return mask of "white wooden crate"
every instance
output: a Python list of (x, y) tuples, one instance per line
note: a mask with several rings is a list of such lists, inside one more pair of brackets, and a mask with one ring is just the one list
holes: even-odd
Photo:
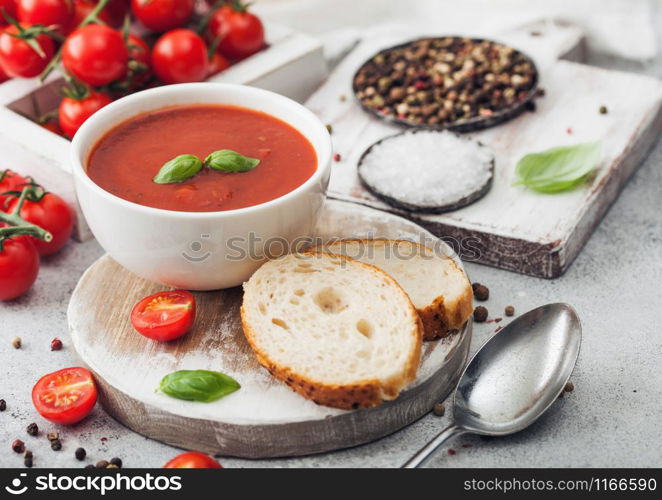
[[(42, 128), (34, 120), (37, 116), (56, 109), (61, 97), (59, 91), (62, 82), (59, 75), (53, 74), (42, 86), (37, 79), (14, 79), (0, 85), (0, 169), (10, 168), (26, 175), (31, 175), (48, 189), (61, 195), (77, 210), (77, 223), (74, 237), (79, 240), (86, 240), (92, 236), (77, 206), (68, 160), (70, 142), (65, 139)], [(210, 81), (246, 84), (274, 91), (302, 102), (322, 83), (327, 73), (321, 44), (318, 40), (279, 25), (266, 24), (266, 37), (269, 47), (208, 80)]]

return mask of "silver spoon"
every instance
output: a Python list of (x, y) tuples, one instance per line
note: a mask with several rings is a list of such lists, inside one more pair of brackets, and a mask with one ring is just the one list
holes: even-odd
[(572, 307), (565, 303), (544, 305), (521, 315), (486, 342), (473, 357), (465, 369), (454, 395), (453, 411), (454, 423), (445, 429), (404, 464), (402, 468), (414, 468), (419, 466), (438, 448), (450, 438), (467, 433), (494, 436), (504, 436), (524, 429), (540, 417), (558, 397), (570, 377), (578, 356), (581, 342), (581, 326), (578, 316)]

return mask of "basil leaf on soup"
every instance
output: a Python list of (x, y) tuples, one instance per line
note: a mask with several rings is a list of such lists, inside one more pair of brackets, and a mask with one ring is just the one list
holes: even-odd
[(164, 184), (186, 181), (198, 173), (202, 169), (203, 164), (199, 158), (194, 155), (186, 154), (180, 155), (165, 163), (153, 179), (153, 183)]
[(224, 149), (222, 150), (216, 151), (207, 156), (204, 162), (208, 167), (218, 171), (229, 172), (244, 172), (252, 170), (259, 165), (260, 161), (259, 159), (247, 157), (231, 150)]
[(523, 185), (537, 191), (545, 193), (556, 193), (572, 189), (586, 181), (599, 164), (600, 159), (601, 141), (568, 146), (556, 147), (540, 152), (526, 155), (519, 160), (516, 167), (516, 174), (517, 180), (515, 185)]
[(210, 402), (217, 400), (231, 393), (236, 391), (241, 387), (239, 383), (231, 377), (220, 372), (204, 370), (181, 370), (166, 375), (160, 382), (159, 390), (168, 395), (175, 398), (189, 401)]

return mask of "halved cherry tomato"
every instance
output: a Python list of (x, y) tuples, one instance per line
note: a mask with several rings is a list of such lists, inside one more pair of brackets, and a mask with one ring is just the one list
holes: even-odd
[(131, 312), (131, 321), (134, 328), (145, 337), (160, 341), (169, 341), (180, 337), (189, 331), (194, 322), (196, 309), (195, 298), (190, 292), (183, 290), (174, 290), (172, 291), (159, 292), (144, 298), (136, 304)]
[(50, 27), (55, 27), (59, 33), (64, 34), (70, 30), (72, 24), (74, 11), (73, 6), (70, 0), (16, 0), (17, 14), (19, 22), (32, 25), (37, 24)]
[(110, 97), (102, 93), (92, 91), (85, 97), (81, 99), (76, 99), (69, 97), (63, 98), (58, 109), (58, 116), (60, 127), (67, 137), (72, 138), (85, 121), (94, 113), (113, 101)]
[(227, 5), (220, 8), (211, 17), (208, 29), (208, 39), (213, 40), (220, 40), (217, 50), (223, 55), (233, 60), (243, 59), (261, 50), (265, 46), (264, 26), (258, 17), (248, 11), (240, 3), (239, 6)]
[[(12, 300), (24, 294), (31, 288), (37, 277), (40, 263), (38, 253), (32, 242), (27, 238), (22, 236), (8, 238), (2, 241), (2, 248), (0, 251), (0, 300)], [(0, 228), (4, 225), (0, 223)]]
[(64, 369), (42, 376), (32, 389), (32, 400), (35, 408), (41, 416), (52, 422), (65, 425), (74, 424), (80, 421), (90, 414), (97, 401), (97, 388), (91, 373), (87, 369), (80, 367), (73, 367)]
[(154, 72), (161, 81), (168, 84), (193, 82), (205, 80), (209, 73), (209, 62), (206, 45), (200, 36), (188, 29), (177, 29), (168, 32), (161, 36), (154, 46), (152, 52), (152, 63)]
[(10, 18), (16, 19), (16, 0), (0, 0), (0, 26), (3, 26), (9, 23), (7, 21), (4, 14), (7, 14)]
[[(39, 202), (33, 202), (26, 199), (22, 206), (19, 214), (23, 219), (44, 229), (52, 234), (53, 238), (50, 242), (46, 242), (37, 238), (29, 236), (38, 252), (40, 256), (46, 256), (54, 254), (62, 248), (66, 243), (71, 235), (73, 227), (74, 220), (72, 212), (68, 204), (59, 196), (53, 193), (48, 192), (43, 196)], [(7, 211), (11, 212), (15, 207), (18, 202), (18, 198), (14, 198), (9, 204)]]
[(75, 30), (68, 36), (62, 47), (62, 62), (66, 70), (81, 81), (93, 86), (101, 86), (123, 78), (127, 72), (128, 50), (120, 33), (109, 27), (96, 24), (91, 24)]
[[(52, 38), (45, 34), (40, 34), (29, 37), (36, 41), (41, 50), (41, 54), (28, 44), (28, 42), (19, 37), (20, 31), (17, 27), (12, 25), (4, 29), (0, 35), (0, 64), (6, 74), (12, 77), (17, 77), (30, 78), (39, 75), (52, 59), (54, 52), (54, 44)], [(22, 30), (29, 29), (29, 26), (21, 25)]]
[(175, 457), (166, 463), (162, 468), (223, 468), (220, 463), (208, 455), (198, 452), (185, 452)]
[(159, 32), (164, 32), (185, 26), (193, 14), (195, 4), (195, 0), (131, 0), (131, 9), (135, 16), (143, 25), (151, 30)]

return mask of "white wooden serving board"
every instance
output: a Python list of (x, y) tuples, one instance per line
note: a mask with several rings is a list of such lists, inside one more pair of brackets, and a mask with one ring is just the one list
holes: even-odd
[[(56, 109), (61, 99), (59, 91), (62, 82), (58, 74), (52, 74), (44, 85), (40, 85), (38, 79), (12, 79), (0, 85), (0, 149), (3, 153), (0, 169), (11, 168), (23, 174), (32, 175), (48, 189), (61, 195), (77, 212), (78, 221), (74, 236), (79, 240), (86, 240), (92, 236), (78, 208), (68, 161), (70, 141), (40, 127), (34, 120), (39, 116)], [(234, 65), (227, 70), (209, 79), (211, 81), (246, 84), (278, 92), (301, 102), (316, 89), (326, 76), (326, 66), (323, 56), (321, 43), (315, 39), (279, 25), (267, 24), (265, 28), (268, 48), (249, 58)]]
[[(337, 199), (350, 200), (411, 218), (451, 244), (465, 261), (470, 260), (532, 275), (551, 278), (561, 275), (571, 263), (617, 195), (657, 139), (662, 125), (662, 84), (658, 80), (638, 75), (606, 70), (558, 59), (569, 51), (576, 56), (582, 50), (570, 50), (578, 39), (572, 28), (550, 24), (493, 37), (526, 52), (535, 60), (541, 73), (541, 86), (547, 94), (536, 100), (537, 110), (523, 115), (503, 125), (469, 135), (492, 147), (496, 154), (496, 171), (492, 189), (484, 198), (467, 207), (441, 215), (410, 214), (393, 208), (376, 198), (361, 185), (356, 173), (357, 160), (374, 141), (401, 131), (401, 127), (384, 123), (361, 110), (351, 91), (352, 76), (361, 64), (380, 49), (423, 35), (409, 30), (391, 30), (367, 38), (343, 61), (323, 86), (307, 101), (307, 105), (325, 122), (332, 125), (334, 150), (342, 156), (332, 172), (329, 195)], [(579, 189), (555, 195), (544, 195), (513, 185), (515, 165), (523, 155), (557, 146), (594, 140), (603, 140), (603, 158), (595, 178)], [(599, 114), (599, 107), (607, 106), (608, 114)], [(434, 159), (430, 158), (430, 167), (434, 169)], [(402, 175), (408, 175), (405, 163)]]
[[(259, 365), (243, 334), (239, 315), (242, 293), (241, 288), (196, 293), (197, 315), (194, 329), (181, 339), (168, 343), (156, 343), (137, 334), (130, 325), (129, 314), (137, 300), (164, 288), (133, 275), (105, 255), (85, 272), (71, 297), (68, 318), (72, 342), (80, 358), (93, 372), (100, 390), (101, 403), (113, 417), (139, 433), (179, 447), (219, 454), (253, 458), (310, 454), (357, 445), (376, 439), (400, 429), (427, 413), (437, 401), (443, 400), (456, 384), (467, 358), (471, 334), (471, 320), (458, 332), (442, 340), (424, 343), (421, 364), (417, 378), (397, 399), (369, 409), (348, 411), (319, 406), (297, 394), (275, 379)], [(327, 239), (341, 236), (403, 238), (438, 243), (455, 258), (450, 249), (425, 230), (403, 218), (351, 203), (328, 201), (318, 226), (318, 236)], [(206, 369), (224, 372), (236, 378), (242, 386), (240, 390), (213, 403), (186, 402), (155, 392), (163, 375), (179, 369)]]

